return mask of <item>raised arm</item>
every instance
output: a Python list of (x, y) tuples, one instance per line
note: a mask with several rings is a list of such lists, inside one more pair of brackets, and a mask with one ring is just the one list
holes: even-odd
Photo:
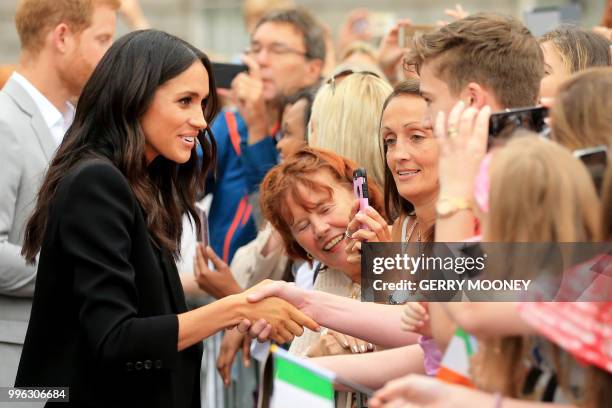
[(453, 303), (441, 303), (439, 304), (446, 312), (455, 323), (466, 331), (480, 338), (524, 335), (533, 333), (533, 329), (521, 318), (517, 307), (517, 303), (513, 302), (457, 302)]
[(380, 388), (387, 382), (410, 373), (424, 373), (423, 349), (418, 345), (411, 345), (372, 353), (330, 356), (315, 358), (308, 360), (317, 365), (329, 369), (345, 379), (361, 384), (369, 388), (376, 389)]
[(277, 296), (286, 300), (311, 317), (320, 325), (367, 341), (385, 347), (396, 347), (414, 344), (418, 339), (418, 334), (402, 331), (400, 327), (402, 311), (402, 306), (386, 305), (364, 302), (318, 291), (307, 291), (285, 282), (274, 282), (264, 285), (248, 297), (249, 302), (256, 302), (271, 296)]

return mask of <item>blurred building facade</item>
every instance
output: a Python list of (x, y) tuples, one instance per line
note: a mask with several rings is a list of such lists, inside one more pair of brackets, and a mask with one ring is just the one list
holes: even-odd
[[(146, 15), (153, 27), (168, 31), (185, 39), (213, 54), (228, 59), (240, 53), (247, 45), (247, 34), (244, 27), (242, 13), (242, 0), (140, 0)], [(360, 7), (365, 7), (388, 17), (390, 13), (393, 18), (409, 18), (415, 23), (432, 23), (444, 17), (443, 12), (445, 8), (454, 6), (455, 0), (294, 0), (298, 4), (304, 6), (315, 12), (322, 20), (335, 30), (341, 25), (349, 10)], [(523, 11), (535, 7), (559, 6), (575, 3), (579, 4), (582, 10), (581, 23), (588, 28), (599, 23), (603, 11), (605, 0), (582, 0), (578, 1), (548, 0), (465, 0), (460, 2), (467, 11), (494, 11), (522, 17)], [(19, 53), (19, 43), (13, 20), (17, 0), (0, 0), (0, 64), (15, 62)], [(119, 36), (129, 30), (121, 20), (118, 29)]]

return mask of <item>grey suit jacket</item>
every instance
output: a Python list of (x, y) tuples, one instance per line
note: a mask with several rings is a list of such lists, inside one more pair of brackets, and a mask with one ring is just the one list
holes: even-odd
[[(20, 253), (23, 241), (25, 225), (35, 205), (36, 195), (45, 172), (56, 147), (53, 137), (36, 104), (26, 91), (17, 81), (10, 79), (0, 93), (0, 343), (22, 345), (24, 340), (30, 313), (37, 267), (26, 264)], [(16, 367), (10, 368), (3, 367), (1, 369), (13, 369), (16, 373)], [(4, 361), (1, 353), (0, 361)]]

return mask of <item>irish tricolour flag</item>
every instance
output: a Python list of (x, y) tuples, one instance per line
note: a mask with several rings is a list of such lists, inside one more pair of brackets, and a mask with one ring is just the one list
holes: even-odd
[(477, 351), (477, 343), (476, 338), (470, 335), (459, 327), (450, 341), (442, 360), (437, 376), (438, 378), (447, 382), (472, 387), (474, 387), (470, 377), (470, 362), (471, 356)]
[(334, 390), (333, 386), (335, 375), (329, 371), (313, 365), (307, 361), (293, 356), (278, 346), (274, 345), (270, 348), (274, 362), (273, 387), (273, 392), (269, 408), (334, 408)]

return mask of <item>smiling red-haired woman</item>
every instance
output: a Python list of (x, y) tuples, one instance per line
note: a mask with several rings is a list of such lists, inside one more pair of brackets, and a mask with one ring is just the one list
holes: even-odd
[[(315, 148), (304, 148), (270, 171), (261, 184), (260, 197), (263, 214), (280, 234), (289, 256), (295, 259), (314, 260), (320, 262), (314, 283), (315, 290), (351, 298), (361, 298), (361, 275), (360, 264), (349, 262), (346, 249), (349, 240), (344, 237), (353, 211), (357, 210), (352, 183), (354, 171), (358, 166), (353, 162), (328, 150)], [(331, 331), (323, 335), (306, 330), (302, 336), (293, 342), (289, 351), (296, 355), (313, 357), (333, 354), (372, 352), (376, 346), (370, 343)], [(380, 213), (384, 214), (383, 196), (380, 188), (371, 178), (368, 182), (369, 204)], [(382, 219), (380, 224), (388, 227), (387, 220)]]

